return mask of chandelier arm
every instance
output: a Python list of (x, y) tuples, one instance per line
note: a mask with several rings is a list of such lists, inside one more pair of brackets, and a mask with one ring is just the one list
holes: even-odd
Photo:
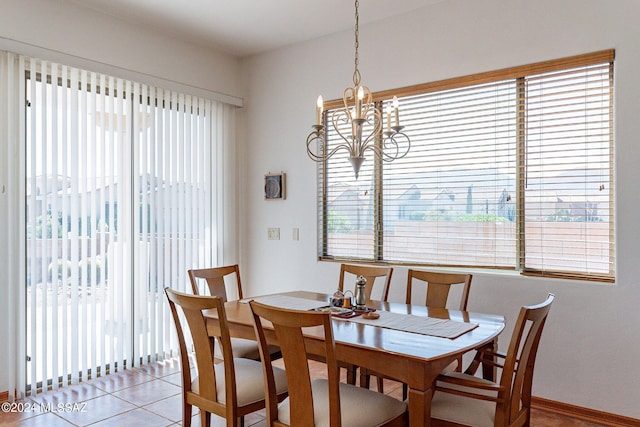
[(357, 156), (355, 148), (355, 144), (353, 141), (353, 136), (349, 137), (344, 135), (340, 130), (338, 122), (343, 119), (345, 123), (353, 122), (350, 116), (351, 115), (344, 111), (337, 111), (331, 116), (331, 120), (333, 128), (336, 132), (346, 143), (342, 143), (337, 147), (345, 147), (348, 151), (351, 157)]
[(343, 98), (344, 110), (339, 113), (343, 114), (346, 118), (346, 122), (350, 121), (354, 118), (351, 113), (351, 109), (349, 107), (349, 100), (351, 99), (355, 100), (357, 96), (357, 86), (353, 88), (348, 87), (344, 90), (343, 94)]
[[(383, 142), (383, 148), (381, 151), (383, 160), (388, 162), (399, 158), (399, 147), (395, 140), (391, 139), (391, 141), (387, 141)], [(392, 155), (390, 151), (395, 153)]]
[[(411, 142), (409, 137), (398, 129), (391, 132), (385, 132), (385, 137), (383, 141), (382, 159), (388, 162), (402, 158), (406, 156), (410, 150)], [(406, 143), (406, 148), (400, 151), (402, 141)], [(389, 150), (395, 151), (395, 155), (389, 154)]]
[(373, 109), (372, 113), (368, 114), (367, 123), (372, 123), (373, 129), (361, 143), (360, 146), (364, 148), (360, 151), (363, 152), (371, 145), (375, 146), (375, 144), (369, 144), (374, 139), (376, 135), (380, 134), (381, 128), (382, 128), (381, 115), (377, 109)]
[(332, 149), (327, 156), (327, 158), (331, 157), (332, 156), (338, 151), (341, 149), (344, 149), (349, 152), (350, 156), (353, 156), (353, 152), (352, 149), (351, 144), (347, 143), (341, 143)]
[(408, 135), (407, 136), (404, 132), (398, 131), (394, 137), (394, 141), (397, 141), (397, 138), (400, 137), (406, 141), (406, 149), (396, 158), (402, 158), (406, 156), (409, 152), (411, 147), (411, 141)]
[(306, 143), (307, 153), (310, 158), (315, 161), (320, 161), (323, 157), (317, 154), (310, 148), (311, 144), (315, 142), (318, 146), (319, 153), (323, 151), (325, 142), (324, 133), (324, 126), (317, 125), (319, 126), (314, 126), (315, 130), (310, 133), (307, 137)]
[(388, 137), (383, 139), (382, 144), (382, 154), (383, 160), (387, 161), (391, 161), (398, 158), (400, 151), (399, 145), (395, 138), (396, 134), (394, 133)]
[(370, 150), (374, 152), (374, 155), (379, 157), (383, 158), (384, 154), (380, 147), (378, 145), (374, 144), (370, 144), (363, 149), (363, 154), (368, 150)]
[(350, 144), (344, 143), (340, 144), (335, 147), (326, 154), (318, 154), (311, 149), (311, 144), (315, 142), (319, 145), (321, 153), (326, 143), (324, 129), (320, 128), (313, 131), (308, 135), (307, 140), (307, 153), (310, 158), (315, 161), (318, 162), (324, 161), (332, 157), (338, 150), (344, 149), (351, 152)]
[(376, 129), (375, 128), (372, 132), (367, 135), (365, 139), (361, 142), (360, 146), (365, 148), (369, 146), (374, 146), (376, 145), (372, 142), (375, 142), (375, 137), (377, 133)]

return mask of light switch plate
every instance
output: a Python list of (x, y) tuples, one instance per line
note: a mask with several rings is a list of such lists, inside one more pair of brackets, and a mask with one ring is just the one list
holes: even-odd
[(280, 228), (268, 228), (267, 230), (268, 236), (268, 240), (280, 240)]

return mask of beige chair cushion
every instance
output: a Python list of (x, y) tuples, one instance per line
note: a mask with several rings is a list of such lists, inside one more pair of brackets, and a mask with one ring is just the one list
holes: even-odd
[[(231, 338), (231, 345), (234, 358), (243, 358), (255, 360), (260, 360), (258, 341), (239, 338)], [(219, 346), (218, 339), (215, 342), (215, 347), (214, 358), (223, 359), (222, 351)], [(278, 346), (269, 345), (270, 355), (280, 350)]]
[[(243, 406), (266, 399), (265, 398), (265, 390), (262, 366), (261, 362), (248, 359), (238, 358), (234, 358), (235, 371), (236, 377), (236, 389), (238, 406)], [(225, 375), (223, 362), (215, 365), (217, 398), (219, 402), (226, 403)], [(277, 395), (286, 392), (287, 388), (286, 374), (284, 370), (276, 367), (273, 368)], [(196, 377), (192, 382), (192, 390), (198, 394), (198, 378)]]
[[(372, 427), (382, 425), (406, 411), (406, 403), (381, 393), (343, 383), (340, 383), (341, 418), (343, 426), (354, 427)], [(314, 407), (314, 418), (316, 427), (329, 427), (329, 406), (328, 383), (326, 379), (312, 380), (312, 388)], [(290, 425), (289, 397), (280, 404), (278, 411), (278, 420)]]
[[(440, 391), (436, 391), (432, 400), (431, 413), (432, 418), (448, 421), (475, 427), (494, 427), (495, 413), (496, 406), (494, 402), (471, 398)], [(483, 394), (494, 397), (496, 396), (496, 392), (473, 389), (442, 382), (438, 382), (438, 386), (453, 389), (471, 391), (477, 394)], [(481, 383), (494, 384), (480, 378), (456, 372), (451, 372), (448, 376), (475, 380)]]

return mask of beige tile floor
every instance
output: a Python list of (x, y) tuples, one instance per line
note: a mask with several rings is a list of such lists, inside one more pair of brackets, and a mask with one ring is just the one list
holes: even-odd
[[(160, 427), (181, 425), (181, 403), (179, 363), (173, 359), (162, 362), (127, 370), (56, 391), (47, 392), (25, 400), (20, 403), (35, 404), (35, 409), (42, 407), (43, 410), (15, 413), (0, 412), (0, 426), (56, 427), (61, 426), (87, 426), (104, 427), (111, 426)], [(531, 425), (535, 427), (596, 427), (594, 424), (538, 411), (534, 411)], [(245, 427), (265, 427), (264, 412), (260, 411), (245, 418)], [(400, 398), (402, 389), (399, 383), (390, 381), (385, 383), (385, 393)], [(312, 362), (313, 376), (322, 377), (324, 365)], [(225, 425), (223, 419), (213, 416), (211, 427), (221, 427)], [(192, 426), (200, 427), (199, 414), (195, 408)], [(55, 408), (62, 403), (62, 410), (47, 412), (43, 409), (50, 405)], [(375, 381), (371, 382), (375, 388)]]

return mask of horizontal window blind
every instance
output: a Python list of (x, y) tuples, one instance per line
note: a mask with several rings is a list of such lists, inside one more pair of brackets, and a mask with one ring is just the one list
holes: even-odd
[(412, 262), (426, 264), (500, 267), (513, 266), (516, 260), (515, 240), (516, 134), (516, 84), (510, 80), (400, 98), (402, 120), (412, 139), (412, 149), (405, 158), (384, 165), (383, 196), (384, 220), (384, 259), (391, 262)]
[[(338, 152), (325, 163), (325, 168), (321, 170), (318, 181), (321, 211), (318, 216), (320, 223), (319, 229), (323, 230), (324, 238), (320, 239), (321, 245), (320, 252), (335, 258), (358, 259), (371, 260), (376, 258), (376, 241), (374, 185), (374, 164), (370, 161), (363, 163), (357, 180), (355, 179), (353, 169), (348, 159), (348, 153), (343, 150)], [(328, 125), (326, 151), (330, 151), (343, 141), (333, 127)], [(338, 130), (346, 135), (351, 131), (350, 126), (343, 122), (337, 122)], [(371, 133), (371, 126), (365, 124), (363, 134)]]
[(526, 139), (523, 147), (525, 172), (522, 184), (524, 191), (524, 241), (523, 266), (526, 271), (544, 274), (566, 272), (578, 275), (611, 277), (614, 269), (613, 208), (613, 153), (612, 112), (613, 70), (609, 63), (530, 76), (525, 81), (526, 101), (523, 105), (526, 122)]
[[(387, 163), (377, 159), (370, 153), (356, 181), (346, 152), (341, 152), (318, 166), (319, 257), (327, 259), (353, 259), (400, 264), (481, 267), (515, 269), (524, 273), (610, 280), (614, 277), (613, 174), (613, 51), (599, 52), (373, 94), (381, 113), (393, 95), (399, 95), (401, 122), (411, 140), (411, 149), (406, 157)], [(327, 151), (340, 143), (341, 137), (328, 126)], [(341, 108), (336, 101), (330, 101), (328, 111)], [(349, 133), (345, 123), (340, 132)]]

